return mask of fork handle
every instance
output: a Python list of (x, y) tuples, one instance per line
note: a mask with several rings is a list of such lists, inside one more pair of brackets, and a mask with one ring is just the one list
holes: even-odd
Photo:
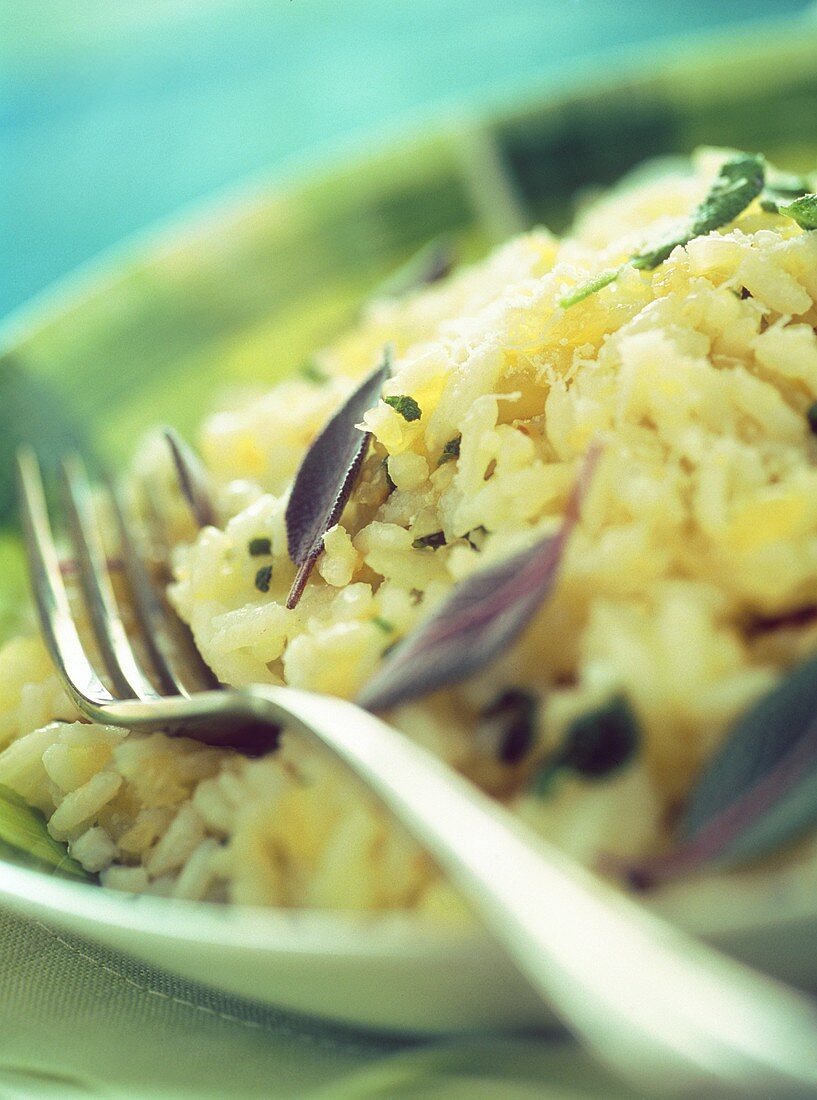
[(428, 851), (531, 983), (566, 1023), (610, 1068), (635, 1085), (672, 1095), (817, 1096), (817, 1009), (805, 996), (723, 955), (655, 917), (611, 885), (578, 866), (452, 769), (385, 723), (350, 703), (289, 688), (258, 687), (249, 690), (272, 719), (292, 723), (314, 736), (344, 762)]

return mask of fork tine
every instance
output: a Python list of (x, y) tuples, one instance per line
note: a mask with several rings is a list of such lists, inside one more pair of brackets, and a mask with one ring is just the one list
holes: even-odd
[(63, 682), (76, 702), (98, 706), (112, 702), (113, 698), (92, 667), (86, 655), (72, 616), (48, 517), (39, 463), (32, 448), (24, 445), (18, 450), (17, 458), (21, 521), (26, 545), (30, 578), (45, 643)]
[(135, 698), (145, 701), (156, 701), (160, 696), (141, 668), (126, 631), (113, 590), (92, 491), (81, 459), (76, 454), (65, 457), (61, 466), (68, 524), (78, 559), (80, 580), (97, 643), (108, 673), (117, 692), (124, 698)]
[(163, 689), (170, 693), (188, 697), (195, 692), (220, 688), (220, 684), (199, 655), (188, 629), (171, 609), (146, 559), (146, 553), (140, 546), (140, 539), (131, 532), (131, 518), (121, 492), (112, 482), (108, 486), (118, 529), (126, 571), (130, 584), (135, 610), (141, 624), (144, 638)]

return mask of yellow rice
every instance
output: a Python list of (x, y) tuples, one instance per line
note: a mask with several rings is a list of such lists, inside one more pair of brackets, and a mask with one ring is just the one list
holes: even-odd
[[(357, 328), (315, 360), (330, 380), (323, 386), (298, 376), (208, 419), (198, 441), (216, 488), (223, 526), (195, 532), (160, 441), (147, 440), (133, 470), (161, 501), (175, 542), (172, 598), (212, 670), (228, 683), (281, 682), (352, 698), (376, 668), (389, 642), (410, 632), (458, 580), (557, 528), (582, 456), (594, 437), (604, 450), (552, 597), (504, 658), (463, 685), (397, 708), (389, 717), (398, 727), (514, 807), (537, 829), (589, 863), (604, 848), (640, 854), (660, 849), (689, 785), (735, 718), (817, 643), (817, 627), (803, 625), (758, 632), (751, 624), (817, 603), (817, 445), (804, 413), (817, 396), (817, 236), (753, 204), (734, 224), (677, 250), (654, 272), (624, 271), (615, 283), (565, 312), (558, 300), (589, 275), (611, 267), (672, 226), (707, 191), (721, 155), (699, 153), (693, 174), (672, 175), (612, 194), (587, 211), (564, 241), (541, 229), (512, 240), (482, 262), (404, 301), (375, 301)], [(159, 735), (143, 736), (76, 721), (37, 638), (14, 638), (0, 653), (0, 779), (46, 813), (52, 834), (107, 886), (133, 891), (265, 905), (458, 910), (430, 862), (327, 758), (288, 734), (280, 753), (256, 760)], [(385, 392), (413, 396), (423, 416), (410, 423), (382, 400), (365, 418), (375, 438), (360, 481), (295, 611), (283, 607), (294, 570), (287, 556), (283, 510), (304, 449), (356, 382), (377, 364), (386, 341), (395, 345), (395, 369)], [(638, 717), (643, 739), (635, 760), (604, 780), (563, 777), (545, 796), (530, 793), (531, 777), (571, 720), (623, 692)], [(500, 764), (476, 734), (480, 710), (509, 685), (542, 697), (534, 748), (519, 765)], [(253, 587), (259, 560), (246, 551), (257, 536), (272, 541), (272, 586), (267, 594)], [(442, 529), (448, 544), (434, 551), (413, 548), (413, 540)], [(444, 444), (461, 435), (459, 459), (437, 465)], [(463, 536), (485, 527), (479, 551)]]

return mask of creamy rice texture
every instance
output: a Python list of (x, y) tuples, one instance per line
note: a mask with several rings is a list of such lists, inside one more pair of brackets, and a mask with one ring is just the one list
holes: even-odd
[[(677, 174), (612, 194), (585, 213), (564, 241), (540, 229), (509, 242), (482, 262), (404, 301), (376, 301), (355, 330), (315, 359), (327, 382), (297, 376), (206, 421), (199, 443), (215, 487), (223, 525), (195, 532), (160, 441), (147, 441), (134, 467), (161, 503), (174, 544), (172, 599), (218, 678), (235, 685), (266, 681), (354, 698), (392, 643), (410, 632), (458, 580), (557, 528), (584, 452), (598, 438), (604, 449), (552, 596), (503, 659), (463, 685), (394, 709), (388, 720), (511, 805), (540, 831), (590, 863), (606, 847), (636, 855), (660, 850), (691, 782), (734, 719), (817, 644), (817, 627), (807, 621), (766, 631), (758, 625), (817, 602), (817, 445), (805, 413), (817, 396), (817, 235), (754, 204), (726, 229), (692, 241), (653, 271), (625, 270), (614, 284), (565, 311), (558, 300), (590, 275), (608, 269), (669, 228), (703, 196), (721, 160), (704, 152), (691, 175)], [(52, 834), (107, 885), (123, 889), (264, 905), (376, 908), (410, 906), (457, 914), (459, 905), (425, 856), (323, 754), (286, 734), (280, 753), (256, 760), (161, 735), (143, 736), (76, 721), (38, 640), (20, 637), (0, 652), (0, 780), (44, 811)], [(394, 370), (384, 393), (413, 397), (423, 414), (410, 422), (383, 400), (364, 418), (375, 438), (356, 488), (296, 609), (283, 606), (295, 571), (288, 558), (284, 514), (292, 481), (306, 447), (357, 381), (375, 366), (387, 341), (395, 346)], [(571, 721), (617, 695), (625, 695), (638, 720), (641, 744), (634, 760), (602, 780), (566, 775), (540, 794), (531, 789), (537, 770)], [(538, 698), (533, 744), (517, 763), (501, 762), (480, 715), (509, 687)], [(272, 565), (269, 592), (255, 588), (256, 571)], [(412, 543), (439, 531), (446, 543), (435, 550)], [(271, 555), (252, 556), (248, 544), (269, 538)], [(459, 456), (440, 462), (445, 444), (459, 437)]]

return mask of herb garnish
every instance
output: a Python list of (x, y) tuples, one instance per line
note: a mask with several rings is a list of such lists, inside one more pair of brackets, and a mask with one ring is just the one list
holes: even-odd
[(615, 281), (620, 273), (627, 266), (626, 263), (615, 268), (607, 269), (581, 284), (569, 294), (560, 299), (559, 305), (563, 308), (567, 309), (585, 299)]
[(269, 591), (272, 577), (272, 565), (268, 564), (260, 567), (256, 573), (254, 582), (255, 586), (260, 592), (265, 593)]
[(446, 539), (443, 531), (438, 531), (428, 535), (414, 539), (411, 546), (416, 549), (430, 549), (435, 550), (446, 545)]
[(813, 402), (806, 411), (806, 417), (810, 428), (813, 433), (817, 435), (817, 402)]
[(199, 526), (215, 525), (217, 520), (216, 511), (212, 500), (209, 476), (201, 460), (187, 443), (171, 428), (165, 428), (163, 433), (170, 448), (180, 488), (188, 502)]
[(618, 267), (607, 270), (581, 284), (558, 303), (565, 309), (583, 300), (614, 281), (627, 265), (640, 270), (651, 270), (663, 263), (676, 247), (685, 245), (695, 237), (703, 236), (733, 221), (763, 189), (765, 160), (759, 155), (737, 153), (724, 162), (708, 193), (678, 230), (652, 245), (643, 248)]
[(535, 740), (538, 701), (535, 695), (517, 688), (511, 688), (500, 693), (481, 713), (479, 723), (477, 737), (483, 744), (488, 742), (501, 762), (510, 765), (518, 764), (529, 751)]
[(504, 652), (519, 635), (553, 589), (565, 546), (580, 517), (580, 507), (600, 451), (594, 444), (586, 455), (580, 476), (569, 500), (561, 527), (555, 534), (542, 537), (530, 547), (475, 573), (457, 585), (415, 632), (399, 643), (358, 697), (359, 704), (371, 710), (383, 710), (465, 679)]
[(628, 878), (641, 887), (676, 877), (704, 865), (730, 866), (767, 855), (802, 834), (817, 821), (817, 657), (795, 668), (738, 721), (722, 746), (707, 765), (687, 803), (679, 828), (681, 840), (675, 850), (662, 857), (623, 867)]
[(792, 219), (804, 230), (817, 230), (817, 194), (806, 194), (788, 203), (778, 203), (777, 212)]
[(390, 475), (388, 467), (388, 455), (383, 459), (381, 464), (388, 489), (389, 496), (396, 488), (396, 485)]
[(391, 354), (387, 347), (381, 365), (366, 377), (324, 427), (308, 449), (297, 473), (286, 511), (286, 524), (289, 556), (298, 569), (285, 605), (290, 609), (296, 606), (322, 548), (325, 534), (338, 520), (353, 490), (371, 439), (371, 433), (357, 427), (365, 414), (379, 399), (383, 385), (390, 372)]
[[(467, 532), (464, 536), (465, 539), (473, 550), (480, 552), (482, 548), (482, 544), (486, 536), (490, 533), (484, 525), (480, 525)], [(480, 542), (475, 541), (474, 536), (479, 536)]]
[(395, 629), (392, 623), (380, 616), (376, 616), (371, 620), (375, 626), (385, 633), (392, 633)]
[(390, 406), (408, 422), (419, 420), (423, 413), (415, 399), (407, 395), (392, 395), (384, 398), (385, 403)]
[(444, 446), (440, 457), (437, 464), (439, 466), (449, 461), (457, 459), (460, 453), (461, 440), (461, 436), (456, 436), (447, 442)]
[(379, 285), (372, 294), (376, 298), (399, 298), (426, 285), (430, 285), (445, 278), (452, 270), (456, 260), (452, 243), (448, 237), (440, 236), (429, 241), (424, 245), (402, 266)]
[(760, 197), (760, 205), (763, 210), (770, 213), (779, 213), (779, 203), (798, 198), (812, 191), (812, 181), (806, 176), (782, 172), (770, 166), (767, 166), (765, 185)]
[(549, 787), (550, 779), (557, 770), (568, 769), (589, 777), (600, 778), (619, 768), (632, 757), (640, 740), (638, 721), (626, 697), (617, 695), (605, 704), (574, 719), (568, 726), (562, 743), (544, 763), (533, 782), (536, 793), (544, 793)]
[(271, 540), (267, 537), (255, 537), (248, 542), (248, 551), (250, 556), (262, 556), (271, 554)]
[(66, 847), (50, 836), (44, 816), (36, 809), (28, 805), (18, 793), (5, 786), (0, 786), (0, 846), (10, 849), (9, 855), (16, 862), (19, 856), (34, 867), (72, 878), (89, 880), (93, 877), (85, 871), (79, 863), (68, 855)]

